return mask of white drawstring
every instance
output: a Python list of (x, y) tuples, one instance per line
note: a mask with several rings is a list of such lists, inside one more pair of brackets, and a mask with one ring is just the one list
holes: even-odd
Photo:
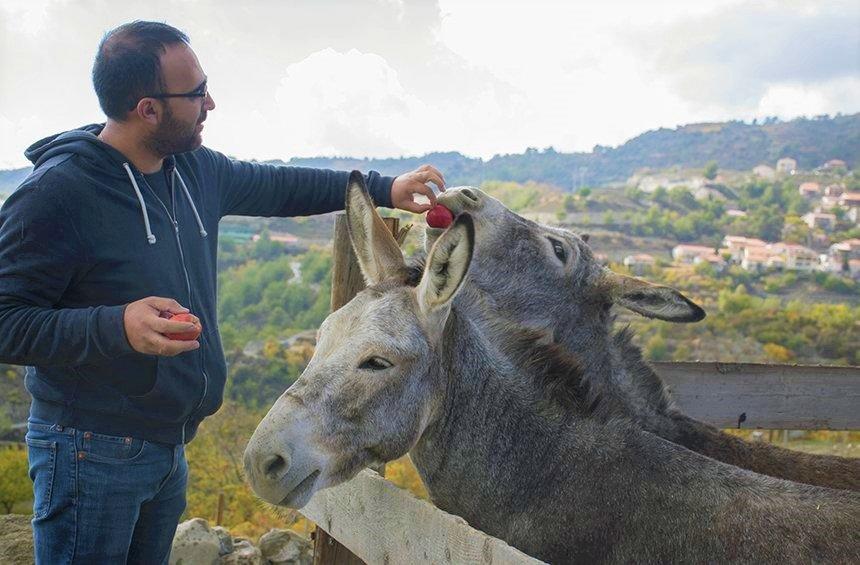
[[(155, 244), (157, 240), (152, 232), (147, 210), (144, 199), (134, 175), (128, 162), (122, 164), (132, 184), (139, 202), (146, 230), (147, 240), (149, 244)], [(205, 239), (208, 235), (204, 227), (201, 219), (188, 189), (178, 170), (174, 169), (174, 174), (179, 180), (184, 194), (187, 200), (190, 205), (198, 226), (200, 235)]]
[(178, 171), (179, 170), (174, 168), (174, 173), (179, 180), (182, 187), (184, 193), (191, 207), (197, 223), (199, 228), (199, 232), (202, 237), (205, 238), (207, 237), (207, 233), (204, 227), (195, 205), (192, 199), (185, 183)]
[(150, 223), (148, 216), (146, 205), (133, 173), (128, 163), (122, 163), (132, 184), (138, 199), (141, 209), (147, 237), (148, 244), (156, 244), (156, 238), (151, 230)]

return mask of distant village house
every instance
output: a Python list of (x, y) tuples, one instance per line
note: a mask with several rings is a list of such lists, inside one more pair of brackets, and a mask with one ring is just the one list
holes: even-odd
[(821, 196), (821, 188), (819, 183), (815, 182), (805, 182), (799, 185), (799, 191), (800, 195), (808, 199), (816, 198)]
[(856, 224), (860, 224), (860, 192), (844, 192), (839, 198), (839, 202), (840, 206), (847, 209), (847, 217)]
[(797, 162), (794, 158), (785, 157), (778, 160), (776, 165), (776, 169), (778, 173), (789, 174), (793, 174), (797, 169)]
[(835, 214), (822, 212), (811, 212), (802, 216), (802, 220), (812, 229), (821, 229), (827, 232), (831, 231), (835, 228), (837, 219)]
[(626, 256), (623, 260), (623, 264), (629, 268), (635, 275), (641, 275), (655, 265), (656, 261), (652, 255), (648, 254), (635, 254)]
[(752, 169), (753, 174), (758, 177), (768, 180), (774, 180), (776, 177), (776, 170), (770, 166), (762, 164), (757, 166)]
[(845, 161), (838, 159), (831, 159), (824, 164), (822, 168), (826, 170), (843, 169), (848, 169)]

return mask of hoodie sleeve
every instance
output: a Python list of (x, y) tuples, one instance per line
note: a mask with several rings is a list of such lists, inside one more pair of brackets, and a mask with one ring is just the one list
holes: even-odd
[(64, 204), (62, 187), (52, 187), (46, 180), (45, 174), (37, 182), (28, 182), (11, 195), (0, 211), (0, 362), (21, 365), (74, 365), (96, 363), (133, 351), (125, 336), (123, 318), (125, 305), (79, 308), (63, 308), (59, 306), (66, 288), (86, 267), (86, 257), (68, 207)]
[[(320, 214), (344, 209), (349, 172), (310, 168), (272, 165), (235, 160), (215, 151), (206, 150), (213, 161), (221, 198), (221, 215), (276, 216), (302, 216)], [(372, 170), (365, 178), (370, 193), (377, 206), (391, 207), (391, 188), (394, 178), (383, 176)]]

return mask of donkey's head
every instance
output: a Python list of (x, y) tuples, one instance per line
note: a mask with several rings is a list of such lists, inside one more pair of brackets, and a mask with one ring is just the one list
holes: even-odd
[(440, 368), (440, 344), (451, 305), (471, 262), (475, 234), (470, 216), (462, 215), (436, 242), (428, 255), (427, 266), (417, 287), (408, 283), (408, 273), (398, 246), (374, 208), (360, 174), (353, 173), (347, 192), (346, 209), (351, 242), (369, 287), (323, 322), (314, 356), (300, 378), (276, 402), (250, 439), (244, 458), (246, 473), (255, 492), (268, 502), (296, 508), (304, 506), (315, 491), (344, 482), (366, 466), (399, 458), (415, 445), (441, 405), (447, 380)]
[[(645, 316), (673, 322), (693, 322), (704, 318), (704, 311), (676, 290), (613, 272), (603, 266), (596, 260), (587, 243), (588, 236), (579, 236), (567, 230), (537, 224), (514, 213), (496, 199), (471, 186), (448, 190), (438, 196), (438, 202), (449, 208), (456, 215), (469, 212), (476, 225), (475, 257), (469, 276), (473, 285), (489, 303), (489, 309), (535, 329), (562, 329), (574, 322), (584, 324), (589, 320), (609, 320), (606, 314), (611, 304), (617, 304)], [(429, 247), (443, 231), (429, 226), (424, 233)]]

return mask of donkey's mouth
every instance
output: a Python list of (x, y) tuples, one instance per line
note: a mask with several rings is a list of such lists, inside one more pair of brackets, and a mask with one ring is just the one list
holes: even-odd
[(289, 492), (277, 505), (298, 509), (303, 507), (309, 500), (314, 491), (313, 487), (320, 474), (319, 470), (313, 472), (304, 479)]

